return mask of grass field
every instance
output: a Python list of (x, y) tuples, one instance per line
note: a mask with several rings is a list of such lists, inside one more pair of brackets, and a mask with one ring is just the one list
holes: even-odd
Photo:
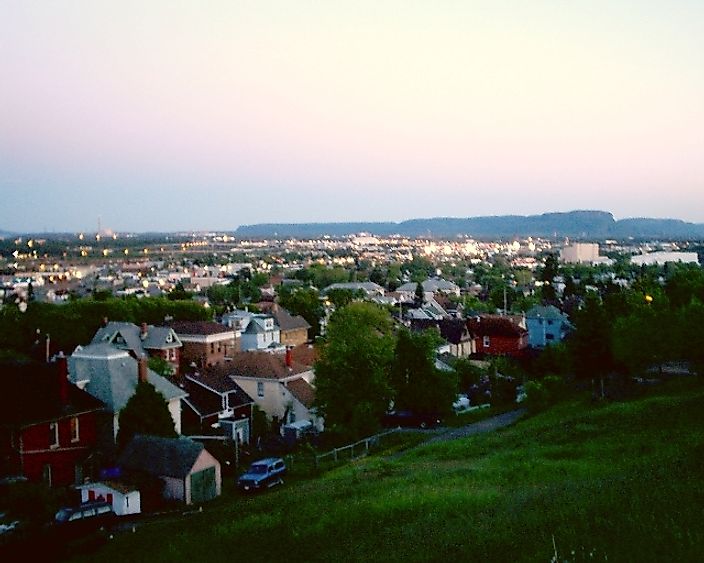
[(704, 557), (704, 389), (698, 388), (668, 392), (623, 403), (592, 405), (579, 401), (563, 404), (494, 434), (419, 447), (396, 460), (374, 455), (311, 479), (289, 482), (280, 488), (255, 497), (237, 496), (228, 485), (222, 498), (204, 507), (203, 512), (140, 526), (135, 533), (121, 534), (89, 559), (105, 561), (447, 561), (551, 561), (557, 548), (558, 561), (701, 561)]

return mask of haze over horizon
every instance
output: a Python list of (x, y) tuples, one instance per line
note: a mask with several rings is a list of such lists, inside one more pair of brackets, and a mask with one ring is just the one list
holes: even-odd
[(116, 231), (232, 230), (246, 223), (389, 221), (442, 216), (467, 217), (592, 209), (612, 212), (616, 218), (647, 217), (704, 221), (704, 3), (691, 0), (641, 3), (624, 0), (576, 2), (564, 6), (548, 0), (432, 3), (403, 0), (344, 2), (217, 1), (179, 5), (164, 0), (123, 2), (6, 0), (0, 3), (0, 231), (91, 231), (101, 222)]

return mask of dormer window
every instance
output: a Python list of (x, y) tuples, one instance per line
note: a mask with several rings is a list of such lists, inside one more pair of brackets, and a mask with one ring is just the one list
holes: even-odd
[(166, 343), (172, 343), (173, 341), (173, 336), (170, 334), (168, 334), (165, 339)]

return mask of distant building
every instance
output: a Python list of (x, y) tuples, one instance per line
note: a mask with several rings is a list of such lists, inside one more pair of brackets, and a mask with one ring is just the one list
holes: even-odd
[(595, 243), (577, 243), (564, 247), (560, 252), (560, 261), (567, 263), (591, 263), (599, 260), (599, 245)]
[(699, 265), (698, 253), (694, 252), (654, 252), (652, 253), (639, 255), (631, 257), (631, 264), (638, 265), (663, 265), (669, 262), (691, 263)]

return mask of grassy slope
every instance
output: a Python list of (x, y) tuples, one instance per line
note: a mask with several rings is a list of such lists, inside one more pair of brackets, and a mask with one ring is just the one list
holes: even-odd
[(237, 561), (346, 560), (371, 561), (406, 560), (550, 561), (554, 536), (561, 560), (658, 561), (700, 561), (704, 548), (704, 391), (697, 390), (596, 407), (578, 403), (566, 404), (498, 433), (420, 448), (394, 461), (370, 458), (336, 470), (316, 479), (294, 483), (254, 498), (226, 497), (204, 508), (204, 512), (180, 520), (151, 524), (116, 539), (98, 555), (105, 561)]

